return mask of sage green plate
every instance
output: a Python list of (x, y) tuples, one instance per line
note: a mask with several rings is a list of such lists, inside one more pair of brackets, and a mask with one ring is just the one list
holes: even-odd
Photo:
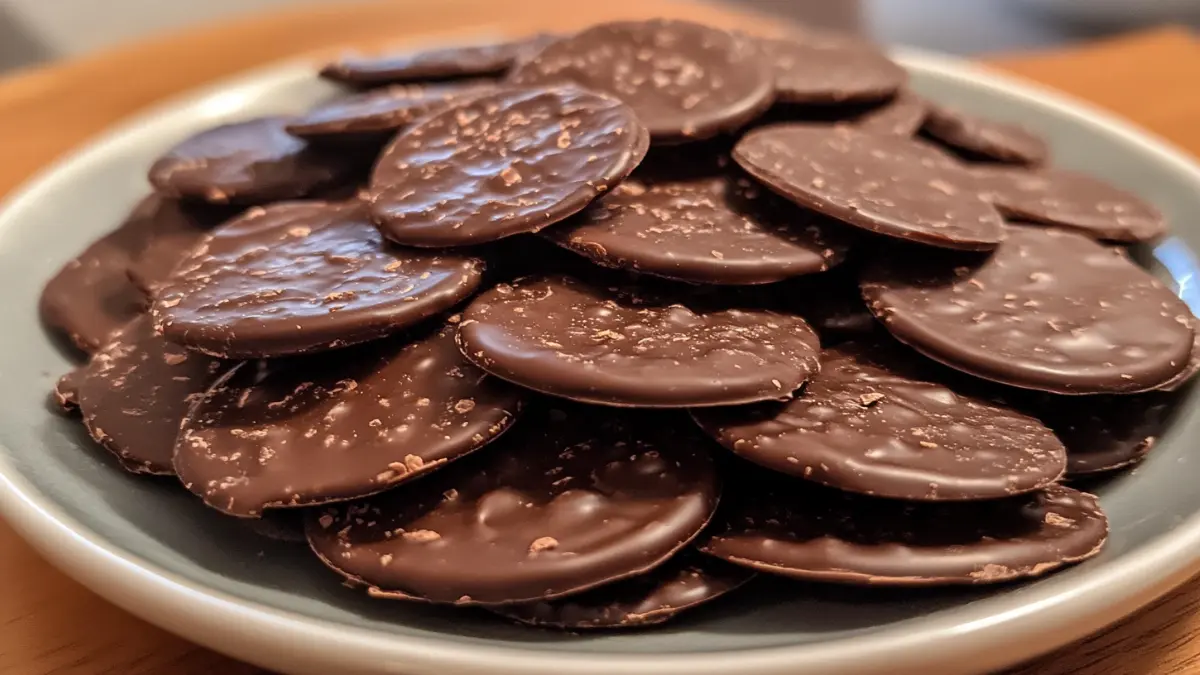
[[(212, 648), (278, 671), (307, 674), (510, 675), (620, 675), (726, 675), (956, 673), (1000, 668), (1090, 633), (1144, 605), (1190, 576), (1200, 563), (1200, 421), (1193, 396), (1183, 403), (1173, 424), (1143, 465), (1098, 487), (1113, 525), (1105, 553), (1092, 561), (1035, 583), (990, 589), (922, 593), (840, 589), (766, 581), (658, 631), (576, 636), (515, 627), (486, 616), (369, 599), (349, 590), (301, 548), (267, 541), (205, 507), (170, 481), (126, 476), (69, 421), (50, 413), (44, 403), (56, 377), (70, 367), (37, 322), (36, 301), (43, 282), (90, 240), (113, 227), (146, 191), (145, 170), (156, 155), (189, 132), (229, 119), (271, 112), (299, 111), (332, 93), (307, 64), (285, 64), (256, 72), (142, 114), (55, 165), (10, 198), (0, 213), (0, 294), (5, 312), (0, 365), (0, 509), (9, 522), (54, 564), (104, 597), (158, 625)], [(1058, 163), (1091, 171), (1148, 198), (1168, 213), (1175, 235), (1150, 252), (1154, 267), (1197, 307), (1195, 250), (1200, 250), (1200, 168), (1171, 147), (1099, 111), (1056, 94), (948, 58), (904, 52), (918, 89), (935, 99), (999, 119), (1019, 121), (1052, 139)]]

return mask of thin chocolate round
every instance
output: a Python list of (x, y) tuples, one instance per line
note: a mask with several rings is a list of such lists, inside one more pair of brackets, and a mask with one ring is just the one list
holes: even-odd
[(303, 140), (286, 132), (291, 118), (274, 116), (218, 126), (194, 135), (178, 144), (151, 166), (149, 180), (159, 192), (170, 197), (202, 200), (217, 204), (233, 203), (250, 204), (300, 197), (323, 185), (331, 183), (350, 171), (352, 163), (340, 155), (315, 151)]
[(1110, 471), (1135, 464), (1143, 459), (1169, 427), (1182, 401), (1179, 394), (1155, 391), (1136, 395), (1069, 397), (1047, 395), (1036, 400), (1035, 412), (1057, 434), (1068, 449), (1067, 475), (1074, 477)]
[(537, 52), (556, 37), (547, 35), (537, 35), (514, 41), (485, 44), (461, 45), (426, 50), (395, 52), (371, 56), (348, 54), (324, 67), (319, 73), (324, 78), (356, 86), (375, 86), (399, 83), (501, 75), (521, 60)]
[(157, 286), (167, 279), (171, 273), (197, 243), (215, 227), (239, 213), (236, 209), (194, 203), (190, 204), (167, 198), (160, 198), (150, 216), (154, 222), (149, 240), (134, 255), (127, 268), (128, 277), (144, 292), (152, 295)]
[(297, 354), (339, 347), (381, 338), (451, 308), (474, 292), (482, 277), (482, 261), (461, 255), (389, 246), (367, 218), (365, 204), (359, 203), (292, 202), (251, 209), (242, 216), (211, 231), (159, 288), (151, 311), (157, 325), (167, 339), (225, 358), (251, 358)]
[(858, 115), (853, 123), (858, 129), (867, 133), (908, 137), (915, 135), (925, 123), (930, 107), (926, 100), (907, 89), (902, 89), (889, 101), (883, 105)]
[(583, 407), (548, 401), (529, 411), (524, 421), (490, 448), (401, 489), (313, 513), (308, 528), (310, 546), (325, 563), (354, 583), (366, 586), (371, 595), (466, 605), (494, 605), (554, 599), (641, 574), (658, 567), (689, 543), (710, 520), (718, 498), (716, 467), (707, 451), (710, 442), (697, 432), (689, 433), (687, 420), (670, 414)]
[(521, 391), (482, 372), (464, 358), (455, 343), (452, 323), (410, 342), (410, 336), (309, 358), (245, 362), (215, 384), (204, 400), (191, 409), (183, 423), (173, 462), (183, 484), (214, 508), (238, 517), (260, 517), (264, 508), (305, 506), (361, 497), (385, 490), (451, 462), (491, 442), (508, 428), (520, 408)]
[(862, 290), (871, 308), (893, 335), (935, 360), (967, 373), (1013, 386), (1065, 394), (1124, 393), (1151, 390), (1171, 380), (1188, 365), (1194, 341), (1190, 310), (1180, 299), (1118, 249), (1106, 247), (1080, 234), (1034, 226), (1007, 226), (1007, 239), (991, 256), (971, 258), (918, 251), (880, 255), (864, 271)]
[(418, 85), (397, 85), (354, 94), (323, 103), (292, 120), (287, 126), (287, 130), (294, 135), (311, 139), (347, 138), (358, 140), (386, 139), (389, 135), (462, 96), (477, 94), (494, 87), (494, 83), (474, 81), (465, 83)]
[(746, 311), (696, 302), (689, 306), (627, 289), (593, 287), (567, 277), (529, 278), (498, 286), (478, 297), (466, 310), (457, 339), (467, 357), (488, 372), (534, 390), (561, 397), (601, 405), (643, 407), (686, 407), (737, 404), (789, 396), (817, 371), (818, 337), (800, 317), (762, 310)]
[(377, 163), (371, 181), (371, 214), (386, 237), (403, 245), (443, 247), (482, 243), (525, 232), (534, 232), (574, 214), (625, 178), (642, 160), (648, 147), (648, 136), (630, 108), (614, 98), (571, 87), (550, 89), (506, 89), (465, 100), (421, 120), (397, 137)]
[(719, 29), (679, 20), (656, 19), (645, 21), (624, 21), (597, 25), (546, 46), (537, 56), (515, 69), (510, 79), (518, 84), (555, 84), (568, 82), (619, 97), (632, 107), (656, 143), (703, 139), (740, 128), (768, 109), (774, 97), (771, 71), (753, 41)]
[(1066, 467), (1066, 450), (1052, 432), (1037, 419), (964, 392), (948, 383), (938, 381), (936, 370), (922, 365), (920, 357), (883, 342), (848, 343), (821, 353), (821, 371), (808, 382), (802, 393), (790, 401), (693, 411), (693, 417), (707, 433), (741, 457), (772, 470), (812, 480), (834, 488), (881, 497), (920, 501), (958, 501), (1001, 498), (1040, 489), (1060, 479)]
[(965, 170), (938, 152), (904, 138), (867, 133), (843, 126), (783, 124), (759, 128), (745, 135), (734, 149), (733, 157), (748, 172), (776, 192), (805, 207), (875, 233), (937, 247), (967, 250), (987, 250), (995, 247), (1003, 237), (1002, 218), (996, 210), (965, 185)]
[(941, 106), (930, 106), (923, 127), (925, 133), (937, 140), (970, 155), (1000, 162), (1027, 165), (1040, 165), (1049, 158), (1050, 148), (1041, 137), (1018, 125), (998, 122), (968, 114), (952, 108)]
[(844, 36), (828, 33), (807, 32), (790, 38), (759, 38), (760, 43), (772, 66), (776, 96), (780, 101), (790, 103), (821, 104), (880, 101), (891, 97), (904, 86), (908, 78), (907, 73), (872, 44)]
[(1081, 561), (1098, 553), (1108, 536), (1108, 523), (1095, 496), (1055, 484), (1041, 491), (1008, 499), (950, 503), (906, 502), (861, 496), (791, 479), (756, 476), (743, 481), (739, 492), (727, 495), (708, 535), (697, 543), (701, 551), (727, 561), (761, 571), (804, 580), (871, 586), (932, 586), (995, 583), (1040, 576), (1065, 565)]
[(142, 315), (112, 335), (112, 341), (95, 354), (79, 374), (77, 396), (84, 423), (94, 440), (116, 455), (124, 468), (131, 472), (162, 475), (172, 475), (172, 453), (180, 423), (193, 400), (202, 395), (223, 370), (223, 362), (169, 343), (156, 334), (149, 318)]
[[(1196, 332), (1190, 358), (1187, 366), (1174, 377), (1167, 382), (1157, 387), (1158, 391), (1172, 392), (1180, 389), (1192, 382), (1200, 372), (1200, 332)], [(1196, 323), (1193, 319), (1191, 323), (1194, 331), (1196, 330)]]
[(766, 190), (734, 166), (727, 156), (681, 152), (676, 148), (664, 148), (664, 160), (644, 163), (634, 174), (574, 218), (542, 232), (545, 237), (604, 266), (625, 269), (690, 282), (716, 284), (761, 284), (826, 270), (842, 260), (850, 243), (840, 223), (796, 206)]
[(118, 228), (92, 243), (75, 258), (66, 263), (45, 285), (39, 300), (39, 313), (44, 324), (68, 337), (72, 344), (84, 352), (91, 353), (107, 342), (109, 335), (145, 311), (146, 299), (130, 280), (126, 271), (137, 255), (154, 236), (157, 225), (156, 214), (163, 199), (157, 196), (149, 196), (139, 203), (123, 223)]
[(615, 629), (637, 628), (662, 624), (683, 612), (706, 603), (735, 590), (753, 578), (754, 573), (747, 568), (730, 564), (712, 557), (700, 555), (688, 549), (647, 574), (557, 600), (497, 607), (490, 611), (523, 624), (572, 630)]
[(1123, 243), (1134, 243), (1152, 241), (1166, 234), (1167, 224), (1164, 216), (1157, 208), (1133, 194), (1086, 174), (1067, 170), (1050, 168), (1033, 171), (1018, 168), (982, 167), (971, 170), (971, 179), (978, 192), (1009, 218), (1047, 224), (1075, 230), (1101, 240)]

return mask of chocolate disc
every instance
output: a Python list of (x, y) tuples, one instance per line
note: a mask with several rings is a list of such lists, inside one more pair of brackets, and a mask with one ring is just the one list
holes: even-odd
[(1182, 401), (1178, 394), (1162, 392), (1149, 392), (1136, 395), (1069, 397), (1049, 395), (1037, 399), (1035, 411), (1066, 445), (1068, 452), (1067, 472), (1069, 476), (1081, 476), (1123, 468), (1141, 461), (1168, 429)]
[(1165, 217), (1155, 207), (1136, 196), (1091, 176), (1062, 169), (1044, 169), (1036, 171), (1014, 168), (987, 168), (972, 169), (971, 175), (977, 190), (1009, 218), (1048, 224), (1076, 230), (1098, 239), (1123, 243), (1152, 242), (1166, 233)]
[[(545, 237), (604, 266), (628, 269), (685, 281), (716, 284), (760, 284), (825, 270), (842, 260), (849, 244), (839, 223), (796, 206), (766, 190), (737, 169), (724, 155), (699, 157), (668, 147), (663, 153), (678, 152), (672, 159), (643, 164), (633, 175), (573, 219), (542, 232)], [(709, 171), (695, 170), (697, 165), (710, 167)]]
[(286, 128), (292, 134), (309, 139), (327, 139), (333, 137), (367, 140), (383, 138), (461, 96), (481, 93), (496, 85), (492, 83), (476, 82), (426, 85), (399, 85), (353, 94), (318, 105), (289, 123)]
[(994, 249), (1003, 236), (1002, 219), (993, 207), (983, 202), (973, 190), (960, 187), (967, 182), (964, 170), (936, 151), (903, 138), (867, 133), (842, 126), (830, 127), (786, 123), (757, 129), (744, 136), (734, 149), (734, 159), (753, 176), (777, 192), (802, 205), (868, 231), (938, 247), (968, 250)]
[(636, 289), (608, 289), (592, 287), (566, 277), (523, 278), (485, 292), (467, 308), (457, 337), (464, 354), (483, 369), (528, 388), (557, 396), (596, 404), (641, 407), (683, 407), (735, 404), (790, 396), (817, 370), (818, 337), (801, 318), (768, 311), (689, 306), (637, 293)]
[(286, 132), (290, 119), (285, 117), (265, 117), (243, 122), (223, 125), (199, 133), (181, 142), (154, 163), (148, 178), (158, 191), (170, 197), (197, 199), (219, 204), (230, 203), (248, 204), (300, 197), (325, 184), (333, 182), (350, 170), (352, 164), (337, 155), (313, 151), (305, 141)]
[(199, 204), (186, 204), (173, 199), (160, 198), (149, 217), (153, 219), (152, 233), (148, 240), (133, 257), (127, 268), (128, 277), (145, 293), (152, 295), (155, 288), (169, 277), (171, 273), (197, 243), (215, 227), (238, 213), (236, 209)]
[(142, 200), (120, 227), (92, 243), (79, 255), (64, 265), (44, 287), (39, 302), (39, 311), (43, 322), (49, 327), (64, 334), (80, 350), (90, 353), (106, 343), (110, 334), (143, 312), (146, 304), (145, 297), (129, 280), (127, 270), (139, 251), (145, 247), (154, 234), (156, 226), (155, 216), (162, 198), (152, 196)]
[(763, 38), (759, 40), (773, 68), (776, 96), (780, 101), (792, 103), (814, 103), (821, 104), (885, 100), (895, 94), (907, 81), (906, 71), (869, 43), (834, 34), (808, 32), (791, 38), (779, 39)]
[(923, 130), (930, 136), (954, 148), (965, 152), (972, 156), (1003, 162), (1028, 165), (1043, 164), (1049, 158), (1049, 148), (1044, 140), (1021, 126), (992, 121), (943, 106), (930, 106)]
[(764, 288), (778, 299), (777, 307), (784, 311), (801, 316), (815, 329), (823, 346), (831, 346), (844, 341), (869, 337), (881, 329), (878, 322), (868, 308), (859, 290), (857, 269), (848, 269), (843, 265), (829, 272), (790, 280)]
[[(1160, 385), (1156, 390), (1169, 392), (1176, 391), (1193, 381), (1200, 372), (1200, 332), (1196, 332), (1190, 358), (1187, 366), (1179, 373), (1164, 384)], [(1191, 323), (1195, 332), (1196, 329), (1196, 323), (1194, 319)]]
[(860, 130), (868, 133), (909, 137), (917, 133), (925, 122), (929, 111), (929, 105), (926, 100), (907, 89), (902, 89), (895, 97), (882, 106), (861, 114), (854, 120), (854, 125)]
[(1078, 562), (1097, 554), (1107, 538), (1108, 522), (1094, 496), (1060, 485), (1051, 485), (1041, 491), (1008, 499), (949, 503), (904, 502), (860, 496), (805, 482), (757, 476), (743, 481), (739, 492), (727, 495), (708, 535), (697, 543), (702, 552), (757, 570), (804, 580), (875, 586), (927, 586), (994, 583), (1042, 575), (1066, 564)]
[(999, 498), (1040, 489), (1058, 480), (1066, 468), (1066, 451), (1060, 441), (1037, 419), (957, 390), (948, 383), (939, 382), (936, 370), (922, 366), (920, 358), (886, 343), (849, 343), (821, 353), (821, 371), (806, 384), (803, 393), (790, 401), (694, 411), (693, 418), (715, 439), (742, 457), (773, 470), (813, 480), (832, 487), (875, 496), (920, 501), (952, 501)]
[(531, 53), (535, 53), (556, 38), (548, 35), (537, 35), (515, 41), (487, 44), (465, 45), (418, 51), (396, 52), (372, 56), (349, 54), (323, 68), (320, 74), (324, 78), (357, 86), (375, 86), (396, 83), (456, 78), (500, 75)]
[(215, 385), (203, 401), (190, 411), (182, 426), (174, 462), (182, 482), (212, 507), (236, 516), (259, 516), (264, 507), (303, 506), (359, 497), (385, 490), (478, 449), (504, 432), (520, 408), (520, 392), (503, 381), (488, 376), (466, 361), (455, 344), (452, 325), (438, 329), (410, 344), (407, 337), (304, 359), (245, 362)]
[(448, 309), (472, 294), (480, 282), (483, 264), (477, 259), (451, 253), (434, 253), (389, 246), (367, 218), (363, 203), (292, 202), (251, 209), (239, 218), (218, 227), (194, 249), (159, 289), (151, 311), (159, 328), (167, 339), (226, 358), (251, 358), (304, 353), (378, 339)]
[(135, 473), (172, 474), (172, 453), (181, 420), (193, 400), (201, 395), (220, 374), (223, 364), (217, 360), (170, 343), (155, 334), (150, 319), (142, 315), (112, 335), (112, 341), (95, 354), (79, 374), (77, 397), (85, 425), (94, 439), (117, 456), (124, 468)]
[(1014, 386), (1066, 394), (1134, 392), (1156, 388), (1172, 379), (1188, 365), (1194, 341), (1191, 314), (1186, 305), (1151, 275), (1134, 264), (1123, 251), (1107, 247), (1079, 234), (1033, 226), (1008, 226), (1006, 241), (990, 256), (973, 260), (917, 251), (880, 255), (864, 272), (862, 290), (873, 311), (896, 337), (936, 360), (976, 376)]
[(628, 175), (644, 157), (649, 139), (630, 108), (613, 98), (574, 88), (550, 89), (506, 89), (464, 101), (421, 120), (397, 137), (377, 164), (371, 181), (372, 215), (387, 238), (406, 245), (438, 247), (481, 243), (520, 233), (536, 231), (576, 213)]
[(634, 628), (662, 624), (680, 613), (715, 599), (742, 586), (755, 575), (747, 568), (729, 564), (711, 557), (698, 554), (689, 549), (649, 573), (587, 592), (557, 600), (497, 607), (492, 612), (524, 624), (573, 630)]
[(464, 605), (492, 605), (553, 599), (647, 572), (663, 563), (695, 537), (710, 519), (718, 498), (716, 467), (707, 452), (709, 441), (697, 433), (689, 433), (687, 420), (668, 414), (581, 407), (547, 402), (527, 414), (527, 419), (488, 450), (405, 487), (365, 500), (318, 511), (309, 522), (309, 544), (328, 566), (376, 595)]
[(656, 142), (703, 139), (740, 128), (766, 110), (774, 97), (770, 70), (753, 41), (714, 28), (679, 20), (656, 19), (600, 24), (553, 43), (528, 62), (514, 70), (511, 80), (521, 84), (554, 84), (568, 82), (622, 98), (632, 108)]

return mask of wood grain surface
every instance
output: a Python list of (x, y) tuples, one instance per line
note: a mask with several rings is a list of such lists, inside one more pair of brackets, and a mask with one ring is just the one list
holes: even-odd
[[(668, 0), (606, 0), (594, 3), (570, 3), (571, 13), (560, 11), (566, 0), (524, 0), (518, 3), (473, 0), (389, 1), (352, 6), (340, 4), (324, 9), (305, 9), (188, 30), (86, 58), (0, 78), (0, 138), (4, 140), (0, 168), (0, 194), (9, 191), (45, 164), (129, 114), (169, 95), (275, 59), (351, 45), (369, 46), (416, 37), (427, 39), (463, 32), (527, 33), (537, 30), (565, 29), (613, 17), (676, 15), (719, 24), (778, 28), (778, 22), (715, 7)], [(0, 521), (0, 673), (16, 675), (112, 674), (129, 675), (247, 675), (264, 671), (225, 658), (176, 638), (121, 611), (53, 570)], [(1165, 29), (1073, 50), (993, 59), (993, 65), (1083, 97), (1127, 117), (1195, 154), (1200, 154), (1200, 42), (1185, 30)], [(1161, 602), (1101, 634), (1012, 672), (1024, 675), (1103, 675), (1200, 673), (1200, 581), (1193, 581)]]

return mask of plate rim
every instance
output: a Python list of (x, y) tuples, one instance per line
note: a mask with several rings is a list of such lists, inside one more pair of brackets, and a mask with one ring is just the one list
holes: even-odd
[[(883, 627), (870, 634), (799, 645), (689, 653), (649, 654), (605, 654), (593, 651), (533, 650), (519, 646), (465, 646), (462, 642), (373, 631), (277, 609), (193, 583), (118, 546), (70, 517), (35, 488), (8, 459), (9, 448), (0, 447), (0, 513), (21, 537), (60, 570), (110, 602), (151, 623), (209, 648), (264, 667), (318, 673), (333, 665), (347, 672), (405, 672), (411, 675), (459, 670), (497, 675), (557, 675), (568, 667), (577, 675), (621, 675), (653, 671), (660, 675), (723, 675), (747, 671), (762, 675), (787, 675), (801, 668), (828, 675), (896, 672), (956, 664), (965, 672), (978, 672), (1011, 665), (1087, 636), (1150, 603), (1200, 571), (1200, 510), (1169, 531), (1119, 559), (1061, 582), (1048, 581), (1017, 593), (985, 599), (944, 615), (921, 618), (917, 628)], [(43, 168), (0, 202), (0, 224), (41, 197), (58, 176), (80, 170), (125, 143), (144, 126), (183, 107), (221, 104), (269, 85), (313, 76), (313, 62), (306, 58), (275, 62), (169, 98), (129, 117)], [(1181, 149), (1099, 107), (1039, 84), (951, 56), (909, 48), (897, 48), (892, 53), (908, 68), (982, 87), (1059, 113), (1118, 137), (1189, 177), (1200, 188), (1200, 166)]]

